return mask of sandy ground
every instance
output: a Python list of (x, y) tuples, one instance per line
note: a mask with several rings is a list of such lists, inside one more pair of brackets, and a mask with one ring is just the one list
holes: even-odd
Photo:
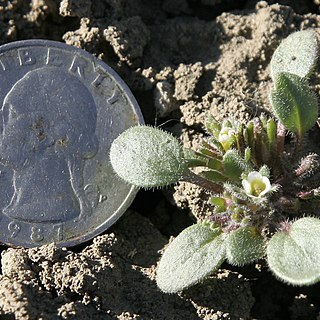
[[(0, 2), (0, 43), (33, 38), (57, 40), (85, 49), (103, 60), (115, 69), (131, 88), (140, 105), (147, 123), (157, 125), (164, 123), (163, 127), (178, 136), (186, 147), (196, 147), (203, 133), (203, 123), (210, 113), (217, 118), (232, 117), (239, 119), (248, 119), (269, 109), (267, 94), (271, 84), (268, 66), (272, 53), (282, 39), (295, 30), (320, 27), (319, 1), (280, 1), (280, 5), (272, 2), (201, 0), (129, 0), (14, 0)], [(51, 245), (36, 249), (15, 249), (2, 247), (0, 286), (0, 319), (153, 319), (157, 320), (190, 319), (318, 319), (320, 306), (319, 284), (312, 287), (291, 287), (278, 282), (263, 263), (242, 268), (235, 268), (225, 264), (219, 272), (204, 283), (177, 295), (162, 294), (157, 288), (154, 280), (157, 262), (164, 247), (170, 238), (198, 219), (202, 219), (212, 210), (205, 202), (209, 195), (193, 186), (184, 183), (162, 191), (140, 192), (131, 209), (106, 233), (81, 246), (67, 249), (58, 249)], [(320, 94), (320, 74), (318, 69), (313, 81), (316, 92)]]

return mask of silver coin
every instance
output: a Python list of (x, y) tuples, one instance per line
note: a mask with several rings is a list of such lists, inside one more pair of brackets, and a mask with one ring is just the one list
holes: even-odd
[(127, 128), (144, 122), (139, 107), (127, 86), (111, 68), (85, 51), (57, 42), (41, 40), (26, 40), (0, 46), (0, 101), (1, 105), (0, 128), (0, 241), (8, 245), (32, 247), (54, 242), (59, 246), (73, 246), (91, 238), (108, 228), (120, 217), (133, 200), (136, 190), (116, 177), (110, 165), (109, 152), (112, 141)]

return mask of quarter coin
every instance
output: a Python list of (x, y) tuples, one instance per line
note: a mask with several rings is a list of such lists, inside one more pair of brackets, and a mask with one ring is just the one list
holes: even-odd
[(109, 66), (83, 50), (58, 42), (42, 40), (26, 40), (0, 46), (0, 210), (0, 242), (14, 246), (33, 247), (54, 242), (59, 246), (73, 246), (81, 243), (104, 231), (120, 217), (132, 201), (137, 190), (116, 177), (110, 164), (109, 151), (112, 142), (118, 135), (129, 127), (143, 123), (143, 119), (137, 103), (127, 86)]

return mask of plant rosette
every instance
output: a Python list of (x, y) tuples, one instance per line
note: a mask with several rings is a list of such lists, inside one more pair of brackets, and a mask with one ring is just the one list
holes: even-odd
[[(320, 168), (319, 155), (314, 152), (305, 154), (303, 146), (308, 140), (306, 133), (317, 123), (318, 105), (316, 94), (309, 88), (309, 79), (316, 64), (318, 48), (317, 34), (312, 30), (293, 33), (278, 46), (271, 60), (271, 74), (274, 85), (270, 94), (270, 101), (273, 112), (270, 116), (263, 115), (241, 124), (231, 121), (221, 123), (210, 117), (205, 125), (207, 135), (198, 151), (183, 148), (178, 140), (170, 134), (156, 128), (141, 126), (130, 128), (123, 133), (112, 143), (110, 157), (113, 168), (120, 177), (129, 183), (142, 188), (160, 187), (185, 181), (199, 185), (212, 193), (210, 202), (213, 206), (211, 217), (206, 221), (190, 226), (179, 234), (170, 244), (160, 260), (156, 278), (157, 284), (162, 291), (172, 293), (183, 290), (202, 281), (217, 270), (224, 261), (237, 266), (241, 266), (265, 258), (270, 268), (278, 279), (293, 285), (311, 285), (320, 281), (320, 222), (318, 209), (320, 201)], [(291, 139), (285, 139), (287, 132), (291, 133)], [(197, 167), (197, 174), (192, 170)]]

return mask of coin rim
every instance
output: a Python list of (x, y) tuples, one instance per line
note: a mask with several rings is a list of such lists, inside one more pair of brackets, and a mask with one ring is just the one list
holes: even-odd
[[(111, 75), (117, 84), (121, 87), (132, 107), (137, 117), (138, 122), (137, 125), (144, 125), (144, 119), (141, 110), (136, 100), (128, 86), (112, 68), (104, 62), (83, 49), (57, 41), (40, 39), (34, 39), (30, 40), (22, 40), (0, 45), (0, 54), (4, 53), (9, 50), (16, 49), (23, 47), (41, 46), (49, 48), (50, 47), (54, 47), (66, 50), (72, 53), (77, 53), (85, 57), (90, 60), (95, 62), (95, 65), (100, 65), (107, 73)], [(58, 247), (73, 247), (82, 244), (107, 230), (111, 226), (120, 218), (129, 207), (133, 201), (139, 189), (133, 186), (132, 186), (127, 196), (118, 208), (110, 217), (106, 222), (100, 225), (92, 231), (90, 231), (84, 235), (77, 237), (73, 237), (72, 240), (57, 242), (51, 241)], [(26, 247), (38, 247), (44, 245), (50, 244), (50, 243), (35, 245), (24, 244), (23, 242), (18, 241), (13, 244), (6, 243), (1, 241), (2, 244), (15, 247), (19, 246)]]

